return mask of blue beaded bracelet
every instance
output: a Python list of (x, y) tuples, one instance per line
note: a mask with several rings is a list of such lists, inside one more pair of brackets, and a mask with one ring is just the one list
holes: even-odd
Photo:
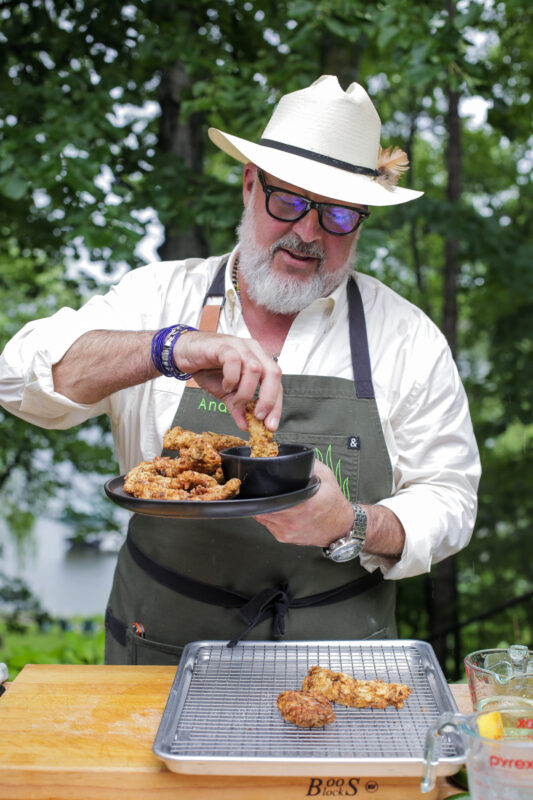
[(186, 331), (197, 331), (194, 327), (182, 324), (177, 324), (160, 330), (154, 334), (152, 339), (151, 354), (152, 362), (155, 368), (162, 374), (168, 377), (173, 377), (179, 380), (187, 380), (193, 376), (182, 371), (175, 365), (173, 358), (173, 348), (182, 333)]

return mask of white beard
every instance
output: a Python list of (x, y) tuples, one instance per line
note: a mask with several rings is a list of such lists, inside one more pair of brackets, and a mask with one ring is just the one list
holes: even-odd
[[(274, 242), (270, 248), (260, 248), (257, 243), (255, 233), (255, 223), (251, 201), (244, 210), (237, 232), (239, 239), (239, 270), (245, 282), (248, 295), (257, 304), (276, 314), (288, 315), (300, 312), (318, 298), (327, 296), (339, 286), (348, 274), (351, 266), (355, 263), (356, 249), (356, 238), (344, 266), (333, 273), (324, 270), (325, 254), (319, 244), (303, 242), (297, 234), (290, 233)], [(288, 275), (279, 275), (271, 269), (274, 255), (279, 248), (286, 248), (318, 259), (319, 263), (316, 272), (306, 280)]]

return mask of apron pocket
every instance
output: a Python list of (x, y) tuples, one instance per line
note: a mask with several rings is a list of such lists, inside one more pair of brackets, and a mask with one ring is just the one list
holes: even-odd
[(360, 444), (359, 437), (355, 435), (319, 434), (288, 432), (281, 432), (277, 431), (273, 437), (281, 444), (292, 443), (314, 447), (317, 460), (322, 461), (333, 472), (341, 490), (348, 500), (356, 501), (358, 497)]
[(176, 646), (141, 637), (135, 634), (132, 630), (128, 630), (126, 635), (127, 657), (127, 663), (130, 665), (152, 665), (177, 666), (181, 657), (183, 650), (183, 646)]

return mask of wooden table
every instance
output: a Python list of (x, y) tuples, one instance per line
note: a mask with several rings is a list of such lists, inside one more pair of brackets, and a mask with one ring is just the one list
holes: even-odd
[[(285, 778), (185, 775), (173, 773), (152, 752), (152, 746), (175, 673), (175, 667), (39, 665), (27, 665), (10, 685), (0, 700), (0, 800), (124, 800), (145, 797), (149, 800), (300, 800), (310, 797), (340, 797), (340, 793), (326, 780), (292, 777)], [(357, 800), (411, 800), (415, 798), (441, 800), (459, 792), (446, 779), (440, 779), (434, 794), (421, 795), (417, 783), (381, 779), (372, 785), (367, 778), (353, 777), (351, 786), (345, 778), (343, 796), (357, 796)], [(461, 711), (471, 711), (467, 686), (455, 685), (452, 690)]]

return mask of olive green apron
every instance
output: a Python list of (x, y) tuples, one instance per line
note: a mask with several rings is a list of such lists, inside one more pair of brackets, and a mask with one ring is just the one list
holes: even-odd
[[(323, 557), (322, 548), (279, 543), (266, 528), (252, 518), (201, 520), (159, 518), (134, 514), (129, 524), (128, 541), (120, 551), (106, 617), (106, 664), (177, 664), (185, 643), (206, 639), (237, 641), (244, 637), (265, 641), (283, 635), (290, 640), (390, 638), (396, 636), (394, 581), (383, 581), (380, 571), (370, 574), (356, 560), (337, 564)], [(315, 446), (317, 457), (332, 469), (346, 498), (369, 504), (391, 494), (392, 471), (372, 386), (363, 308), (355, 279), (348, 282), (351, 348), (355, 382), (330, 376), (283, 375), (283, 412), (276, 438), (278, 442), (295, 442)], [(185, 429), (242, 435), (223, 403), (191, 383), (187, 385), (172, 423)], [(224, 264), (206, 297), (224, 295)], [(341, 590), (357, 581), (357, 592)]]

